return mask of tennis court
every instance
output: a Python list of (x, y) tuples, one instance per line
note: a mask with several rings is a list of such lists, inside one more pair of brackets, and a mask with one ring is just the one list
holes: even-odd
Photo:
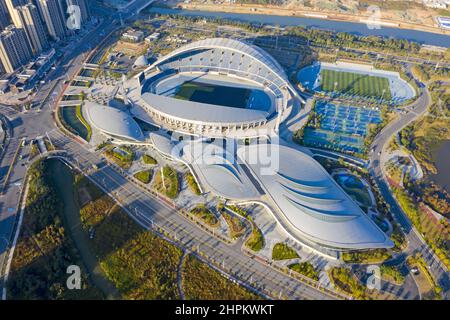
[(306, 145), (329, 148), (336, 150), (359, 153), (363, 153), (365, 150), (364, 140), (368, 133), (370, 124), (378, 124), (383, 121), (380, 110), (353, 106), (339, 105), (318, 100), (315, 104), (315, 112), (320, 120), (320, 124), (318, 128), (305, 128), (303, 140)]

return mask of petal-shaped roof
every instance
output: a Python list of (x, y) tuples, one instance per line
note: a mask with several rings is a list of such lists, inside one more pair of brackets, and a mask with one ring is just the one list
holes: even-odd
[(142, 131), (137, 123), (129, 114), (114, 107), (106, 106), (91, 102), (86, 102), (84, 108), (87, 116), (87, 120), (97, 129), (107, 134), (135, 141), (144, 141), (144, 136)]
[[(271, 197), (279, 210), (278, 221), (309, 240), (327, 247), (342, 249), (359, 249), (388, 248), (393, 246), (392, 241), (378, 227), (342, 189), (318, 162), (304, 153), (285, 146), (260, 144), (240, 148), (237, 153), (247, 164)], [(273, 157), (271, 167), (266, 168), (267, 161), (255, 161), (259, 156), (268, 154), (269, 149)]]

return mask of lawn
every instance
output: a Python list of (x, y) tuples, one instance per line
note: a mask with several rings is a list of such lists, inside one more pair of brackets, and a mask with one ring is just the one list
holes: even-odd
[(366, 299), (367, 297), (365, 288), (360, 282), (353, 274), (350, 270), (342, 267), (332, 267), (328, 272), (331, 281), (335, 287), (341, 290), (346, 293), (351, 295), (357, 299)]
[(100, 190), (83, 177), (77, 177), (76, 187), (78, 191), (82, 188), (88, 190), (92, 201), (81, 208), (80, 214), (87, 235), (90, 228), (95, 228), (95, 236), (90, 241), (91, 248), (99, 260), (100, 266), (106, 276), (116, 287), (124, 299), (179, 299), (176, 282), (178, 264), (181, 256), (181, 251), (173, 245), (166, 241), (143, 229), (130, 218), (109, 196), (102, 194)]
[[(337, 91), (342, 93), (353, 94), (364, 97), (384, 98), (386, 100), (391, 100), (391, 94), (389, 80), (386, 78), (355, 73), (330, 70), (321, 70), (322, 84), (322, 90), (329, 92)], [(383, 95), (383, 90), (385, 91)]]
[(346, 252), (342, 252), (342, 258), (344, 262), (349, 263), (379, 263), (387, 260), (392, 257), (388, 250), (384, 249), (373, 249), (373, 250)]
[(246, 108), (251, 93), (250, 89), (202, 83), (193, 81), (182, 83), (174, 97), (178, 99), (210, 104), (219, 104), (225, 106), (239, 108)]

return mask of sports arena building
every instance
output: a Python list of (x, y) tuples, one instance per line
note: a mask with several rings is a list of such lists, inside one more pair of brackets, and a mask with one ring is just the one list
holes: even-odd
[[(129, 142), (142, 142), (146, 139), (134, 121), (135, 117), (155, 124), (169, 131), (191, 136), (192, 140), (171, 139), (166, 133), (152, 133), (146, 143), (150, 143), (163, 154), (187, 163), (201, 186), (214, 192), (217, 196), (237, 202), (250, 201), (265, 202), (279, 224), (294, 239), (319, 252), (330, 252), (393, 247), (392, 242), (331, 177), (310, 155), (282, 144), (276, 152), (280, 164), (268, 174), (263, 175), (263, 163), (251, 161), (262, 154), (264, 145), (243, 145), (223, 159), (227, 153), (222, 149), (221, 139), (228, 145), (236, 144), (239, 139), (255, 136), (256, 129), (265, 128), (271, 145), (276, 145), (278, 126), (290, 115), (294, 105), (304, 102), (290, 82), (282, 67), (267, 53), (259, 48), (237, 40), (216, 38), (198, 41), (179, 48), (158, 60), (141, 73), (124, 84), (123, 92), (131, 108), (132, 116), (128, 116), (128, 111), (108, 112), (96, 105), (87, 105), (87, 117), (96, 128), (116, 138), (121, 137)], [(204, 150), (209, 148), (195, 148), (204, 144), (211, 144), (212, 137), (220, 137), (210, 155), (196, 154), (194, 150)], [(208, 159), (198, 163), (195, 159)]]
[(259, 48), (237, 40), (217, 38), (193, 42), (174, 51), (155, 62), (137, 77), (138, 85), (130, 90), (129, 97), (132, 103), (143, 108), (156, 123), (179, 132), (197, 135), (219, 136), (228, 135), (245, 136), (249, 129), (263, 128), (276, 129), (284, 117), (289, 115), (293, 97), (300, 98), (290, 83), (282, 67), (268, 54)]

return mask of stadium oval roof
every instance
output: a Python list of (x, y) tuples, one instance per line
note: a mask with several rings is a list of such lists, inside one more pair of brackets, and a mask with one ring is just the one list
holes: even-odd
[(88, 120), (94, 127), (103, 132), (110, 135), (138, 142), (144, 140), (144, 136), (142, 131), (137, 123), (129, 114), (114, 107), (106, 106), (91, 102), (85, 102), (85, 112)]
[(147, 68), (149, 70), (171, 58), (184, 53), (195, 50), (216, 48), (221, 49), (228, 49), (250, 57), (258, 61), (274, 73), (287, 87), (292, 88), (288, 80), (288, 78), (280, 64), (268, 53), (260, 48), (235, 39), (223, 38), (210, 38), (207, 39), (196, 41), (181, 47), (173, 51), (160, 59)]
[(240, 109), (223, 106), (176, 99), (171, 97), (150, 93), (147, 92), (142, 95), (142, 99), (154, 109), (163, 115), (178, 119), (181, 121), (189, 121), (193, 123), (204, 124), (210, 123), (213, 124), (220, 124), (249, 123), (257, 121), (264, 121), (269, 116), (268, 112), (259, 110), (242, 108)]
[[(277, 152), (278, 164), (272, 168), (266, 168), (261, 164), (250, 160), (257, 159), (259, 154), (267, 154), (266, 150), (259, 150), (269, 145), (263, 144), (240, 147), (237, 154), (245, 161), (271, 197), (276, 205), (280, 209), (277, 218), (280, 224), (296, 232), (302, 237), (326, 247), (348, 250), (355, 250), (393, 247), (393, 243), (342, 189), (317, 161), (304, 153), (286, 146), (276, 145), (272, 152)], [(264, 170), (270, 171), (263, 174)]]

